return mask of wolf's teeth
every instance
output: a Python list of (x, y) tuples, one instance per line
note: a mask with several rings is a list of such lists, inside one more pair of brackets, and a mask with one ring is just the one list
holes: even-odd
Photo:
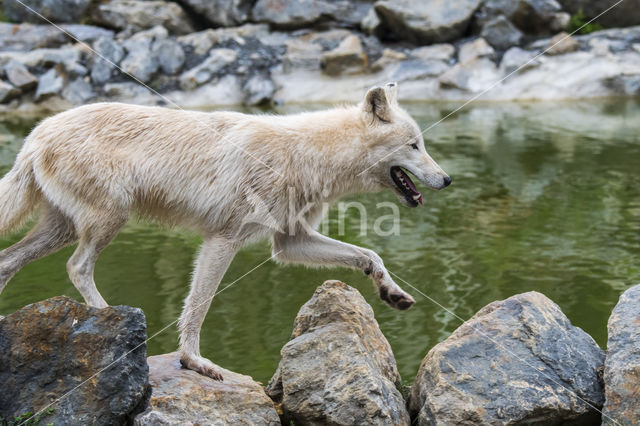
[(413, 196), (414, 201), (418, 201), (420, 199), (421, 195), (419, 194)]

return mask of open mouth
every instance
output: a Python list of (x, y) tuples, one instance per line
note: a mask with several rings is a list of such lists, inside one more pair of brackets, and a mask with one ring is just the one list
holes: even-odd
[(419, 204), (423, 204), (422, 194), (417, 190), (414, 184), (406, 172), (398, 166), (393, 166), (390, 171), (392, 179), (400, 193), (403, 194), (406, 200), (409, 205), (415, 207)]

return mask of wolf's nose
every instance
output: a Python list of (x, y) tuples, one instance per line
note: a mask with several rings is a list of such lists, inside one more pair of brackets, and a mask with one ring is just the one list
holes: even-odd
[(447, 176), (446, 175), (443, 179), (444, 183), (444, 187), (446, 187), (450, 185), (452, 181), (451, 177)]

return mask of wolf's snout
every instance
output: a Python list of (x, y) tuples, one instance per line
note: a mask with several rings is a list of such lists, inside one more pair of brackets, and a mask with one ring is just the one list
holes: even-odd
[(449, 176), (445, 176), (443, 179), (444, 184), (443, 187), (445, 187), (449, 186), (452, 182), (452, 178)]

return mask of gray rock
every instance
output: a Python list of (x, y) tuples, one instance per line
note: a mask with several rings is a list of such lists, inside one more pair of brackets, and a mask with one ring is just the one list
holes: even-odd
[(399, 390), (400, 381), (392, 351), (373, 316), (373, 310), (356, 290), (339, 281), (328, 281), (316, 289), (313, 296), (300, 310), (296, 318), (291, 339), (281, 350), (282, 358), (277, 371), (267, 387), (267, 393), (277, 402), (282, 404), (284, 422), (311, 425), (409, 425), (410, 420)]
[(181, 75), (179, 79), (180, 87), (184, 90), (191, 90), (209, 81), (219, 72), (225, 67), (235, 61), (237, 57), (237, 52), (231, 49), (226, 49), (222, 48), (212, 50), (206, 60), (195, 67), (188, 70)]
[(373, 35), (379, 38), (384, 38), (384, 27), (375, 10), (373, 7), (371, 7), (361, 22), (360, 25), (361, 28), (366, 34)]
[(417, 44), (428, 44), (446, 42), (457, 39), (465, 33), (472, 17), (481, 2), (480, 0), (462, 0), (458, 1), (436, 0), (427, 2), (419, 0), (378, 0), (374, 6), (379, 18), (390, 33), (390, 37), (402, 40), (407, 40)]
[(148, 357), (149, 371), (149, 381), (152, 387), (152, 395), (149, 408), (134, 419), (134, 426), (178, 425), (280, 425), (280, 420), (273, 403), (265, 393), (262, 386), (254, 381), (250, 377), (217, 367), (223, 373), (224, 381), (217, 381), (181, 367), (178, 352)]
[(349, 73), (357, 73), (362, 71), (367, 64), (367, 57), (363, 49), (362, 45), (358, 36), (354, 35), (350, 35), (341, 42), (336, 48), (322, 54), (320, 66), (326, 74), (333, 76)]
[(206, 55), (210, 50), (218, 41), (217, 32), (211, 28), (206, 30), (178, 37), (177, 40), (180, 44), (191, 49), (195, 55)]
[(179, 43), (172, 39), (156, 40), (152, 46), (152, 55), (158, 59), (160, 69), (163, 73), (171, 75), (178, 73), (181, 69), (185, 61), (185, 55), (184, 51)]
[(151, 48), (152, 38), (144, 38), (142, 39), (130, 39), (124, 42), (124, 46), (128, 52), (126, 56), (122, 61), (120, 65), (122, 71), (132, 76), (138, 80), (145, 83), (149, 82), (157, 71), (159, 67), (159, 62), (157, 57), (151, 53)]
[(434, 59), (443, 61), (448, 62), (452, 60), (454, 56), (455, 52), (455, 48), (452, 44), (443, 43), (441, 44), (436, 44), (429, 46), (425, 46), (416, 48), (411, 51), (411, 55), (416, 58), (426, 60), (430, 60)]
[(523, 36), (522, 32), (515, 27), (509, 20), (502, 15), (498, 16), (485, 24), (480, 35), (492, 46), (497, 49), (503, 51), (513, 46), (519, 45), (522, 41)]
[(540, 61), (538, 58), (534, 59), (536, 56), (536, 52), (527, 51), (517, 47), (513, 47), (505, 52), (505, 53), (500, 64), (500, 69), (506, 74), (510, 74), (517, 70), (521, 73), (534, 68), (540, 65)]
[(521, 30), (527, 33), (539, 35), (549, 34), (558, 30), (557, 25), (558, 18), (557, 14), (561, 12), (561, 5), (555, 0), (486, 0), (476, 15), (476, 25), (483, 26), (501, 15), (505, 17)]
[(243, 90), (246, 94), (244, 104), (249, 105), (258, 105), (270, 103), (276, 90), (275, 85), (269, 76), (257, 74), (250, 78), (243, 86)]
[(196, 12), (206, 18), (209, 23), (215, 26), (220, 26), (227, 27), (236, 26), (247, 22), (251, 12), (252, 7), (255, 1), (251, 0), (184, 0), (186, 4), (192, 8)]
[(608, 331), (607, 354), (605, 362), (604, 377), (606, 400), (603, 409), (603, 424), (616, 424), (631, 425), (637, 423), (640, 417), (640, 353), (640, 285), (636, 285), (623, 293), (613, 311), (608, 323)]
[(398, 67), (391, 76), (391, 80), (400, 82), (419, 79), (437, 77), (441, 75), (449, 69), (448, 65), (442, 61), (438, 60), (410, 60), (401, 62)]
[(253, 10), (253, 17), (256, 21), (268, 23), (277, 28), (293, 29), (306, 27), (325, 22), (332, 22), (356, 28), (365, 17), (370, 8), (370, 3), (362, 0), (351, 1), (343, 0), (257, 0)]
[(40, 77), (35, 96), (35, 100), (39, 101), (49, 96), (59, 94), (63, 88), (64, 82), (63, 77), (59, 75), (55, 69), (51, 69)]
[(488, 44), (484, 38), (477, 38), (476, 40), (462, 44), (459, 49), (458, 58), (459, 56), (459, 62), (462, 63), (472, 61), (478, 58), (492, 57), (495, 53), (494, 49)]
[(320, 61), (322, 54), (322, 46), (318, 44), (298, 39), (292, 39), (286, 42), (286, 51), (282, 58), (283, 70), (286, 73), (298, 68), (313, 70), (318, 70), (320, 67)]
[(4, 81), (0, 80), (0, 103), (4, 104), (21, 95), (21, 91), (10, 84)]
[(77, 78), (71, 82), (63, 89), (62, 94), (63, 98), (67, 99), (75, 105), (80, 105), (96, 97), (96, 95), (90, 83), (86, 81), (82, 78)]
[[(2, 6), (5, 14), (12, 22), (26, 22), (42, 24), (44, 20), (38, 14), (53, 22), (60, 23), (71, 23), (80, 21), (87, 13), (92, 0), (20, 0), (21, 3), (15, 0), (3, 0)], [(27, 8), (33, 9), (37, 14)]]
[(101, 38), (113, 39), (114, 35), (114, 31), (92, 25), (70, 24), (62, 25), (61, 28), (68, 32), (73, 38), (86, 43), (91, 44)]
[(81, 54), (79, 50), (73, 47), (64, 47), (66, 48), (53, 49), (47, 48), (37, 49), (27, 52), (0, 52), (0, 64), (5, 65), (13, 60), (21, 63), (28, 67), (48, 67), (69, 64), (70, 69), (73, 63), (78, 63), (81, 59)]
[(599, 409), (604, 401), (603, 390), (598, 378), (598, 371), (604, 361), (604, 354), (589, 335), (572, 325), (556, 304), (540, 293), (529, 292), (489, 304), (456, 330), (444, 341), (432, 348), (422, 362), (408, 401), (410, 411), (420, 425), (478, 424), (564, 424), (571, 422), (578, 424), (589, 424), (599, 419), (599, 414), (590, 405)]
[(113, 71), (120, 62), (124, 56), (124, 48), (117, 42), (109, 38), (100, 38), (93, 43), (93, 48), (97, 54), (94, 55), (93, 64), (91, 68), (91, 79), (94, 84), (103, 84), (109, 80), (113, 75)]
[(382, 54), (370, 67), (371, 70), (377, 72), (391, 65), (397, 64), (406, 60), (407, 60), (407, 55), (402, 52), (387, 48), (385, 48), (382, 53)]
[(11, 51), (27, 52), (34, 49), (48, 47), (57, 47), (67, 42), (67, 36), (54, 27), (49, 25), (13, 24), (0, 22), (0, 51), (6, 52)]
[[(41, 417), (40, 424), (124, 424), (145, 402), (148, 395), (148, 367), (146, 361), (146, 328), (144, 315), (140, 309), (122, 306), (99, 309), (81, 304), (67, 297), (57, 297), (23, 307), (0, 321), (0, 378), (4, 389), (0, 394), (0, 416), (10, 419), (28, 412), (35, 412), (65, 394), (53, 407), (53, 411)], [(95, 375), (88, 383), (80, 384)]]
[(92, 13), (92, 17), (95, 22), (102, 25), (119, 30), (126, 30), (130, 32), (135, 32), (153, 27), (157, 25), (162, 25), (173, 34), (187, 34), (193, 32), (194, 28), (185, 12), (177, 3), (154, 0), (150, 1), (130, 0), (113, 0), (107, 3), (102, 3), (97, 6)]
[(22, 63), (15, 61), (10, 61), (4, 68), (5, 73), (9, 82), (14, 86), (24, 92), (36, 87), (38, 83), (38, 78), (29, 72), (27, 68)]
[[(607, 28), (624, 27), (640, 25), (640, 9), (636, 1), (602, 0), (558, 0), (564, 9), (571, 14), (583, 13), (587, 19), (597, 18), (597, 22)], [(611, 10), (603, 14), (607, 9)], [(612, 8), (616, 3), (620, 3)]]

